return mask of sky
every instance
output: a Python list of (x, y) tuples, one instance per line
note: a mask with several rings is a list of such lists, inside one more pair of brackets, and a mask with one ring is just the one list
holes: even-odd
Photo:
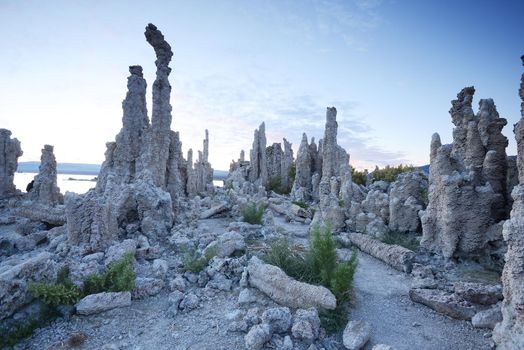
[(54, 144), (57, 162), (101, 163), (104, 159), (105, 143), (113, 140), (120, 129), (129, 65), (142, 64), (148, 85), (148, 109), (151, 114), (151, 87), (155, 77), (154, 51), (145, 40), (143, 32), (147, 23), (155, 23), (174, 50), (171, 75), (173, 116), (172, 129), (180, 132), (184, 151), (201, 149), (205, 128), (210, 130), (210, 161), (215, 169), (228, 170), (231, 159), (237, 159), (242, 148), (249, 154), (255, 128), (265, 121), (268, 145), (285, 137), (297, 152), (303, 132), (317, 140), (323, 136), (326, 106), (335, 106), (338, 111), (338, 141), (351, 155), (350, 163), (358, 169), (403, 163), (422, 165), (429, 163), (429, 145), (432, 133), (438, 132), (445, 143), (451, 142), (453, 126), (449, 114), (450, 102), (463, 87), (474, 85), (476, 89), (474, 104), (475, 112), (480, 98), (493, 98), (500, 114), (509, 121), (503, 131), (510, 141), (509, 154), (516, 154), (512, 125), (520, 118), (519, 83), (523, 68), (519, 59), (524, 52), (524, 1), (378, 0), (301, 0), (249, 1), (245, 0), (145, 1), (38, 1), (0, 0), (0, 82), (0, 128), (10, 129), (21, 142), (24, 154), (18, 161), (38, 161), (43, 144)]

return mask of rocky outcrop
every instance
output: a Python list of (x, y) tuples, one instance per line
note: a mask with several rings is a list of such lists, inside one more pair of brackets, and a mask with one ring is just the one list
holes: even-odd
[(453, 318), (463, 320), (471, 320), (474, 315), (479, 311), (477, 307), (459, 297), (455, 294), (443, 290), (435, 289), (424, 289), (411, 289), (409, 293), (410, 299), (415, 302), (423, 304), (442, 314), (444, 314)]
[[(502, 312), (503, 318), (502, 322), (498, 323), (493, 332), (493, 339), (497, 345), (497, 349), (517, 349), (524, 348), (524, 220), (523, 222), (524, 214), (524, 74), (522, 74), (519, 94), (522, 101), (521, 106), (521, 118), (514, 128), (514, 131), (517, 143), (517, 160), (519, 179), (519, 184), (512, 190), (512, 196), (514, 200), (510, 219), (504, 223), (503, 232), (504, 239), (507, 244), (506, 263), (504, 267), (502, 279), (504, 299), (502, 305)], [(524, 66), (524, 56), (521, 57)]]
[(471, 105), (475, 89), (467, 86), (457, 95), (457, 99), (452, 101), (451, 116), (455, 127), (453, 131), (453, 143), (449, 145), (442, 145), (438, 134), (434, 134), (431, 142), (429, 186), (428, 195), (429, 203), (427, 208), (421, 216), (423, 235), (421, 246), (426, 249), (448, 258), (455, 257), (482, 259), (487, 265), (501, 259), (499, 247), (502, 239), (499, 222), (506, 218), (509, 204), (507, 200), (507, 158), (505, 152), (507, 140), (501, 133), (501, 129), (506, 123), (506, 119), (500, 118), (491, 99), (481, 100), (479, 114), (474, 114)]
[(258, 129), (254, 131), (254, 138), (251, 151), (250, 152), (250, 158), (249, 181), (255, 183), (259, 185), (266, 186), (268, 179), (268, 171), (266, 159), (266, 146), (265, 123), (262, 123)]
[(319, 209), (316, 213), (314, 223), (321, 221), (325, 223), (330, 223), (331, 227), (335, 232), (341, 230), (345, 225), (345, 207), (346, 203), (341, 199), (341, 188), (348, 188), (347, 182), (351, 183), (351, 172), (349, 164), (349, 156), (345, 150), (337, 144), (337, 133), (338, 125), (336, 119), (336, 107), (327, 108), (325, 130), (324, 137), (322, 141), (322, 175), (318, 186), (319, 196)]
[(128, 91), (123, 104), (123, 126), (115, 141), (108, 143), (104, 162), (101, 168), (96, 188), (83, 195), (68, 193), (65, 199), (68, 231), (70, 243), (75, 244), (85, 243), (93, 251), (103, 250), (124, 231), (129, 224), (137, 224), (140, 232), (152, 240), (167, 236), (173, 223), (181, 197), (186, 191), (182, 186), (193, 170), (182, 158), (181, 147), (178, 135), (170, 130), (171, 116), (170, 93), (171, 89), (168, 79), (171, 70), (168, 66), (172, 56), (170, 45), (164, 39), (163, 35), (153, 24), (146, 26), (145, 36), (155, 51), (157, 57), (156, 64), (156, 79), (153, 85), (153, 107), (151, 124), (148, 119), (145, 95), (147, 85), (140, 66), (131, 66), (128, 81)]
[(346, 326), (343, 332), (343, 343), (346, 349), (351, 350), (358, 350), (364, 347), (365, 344), (367, 343), (371, 336), (371, 326), (368, 322), (359, 320), (361, 321), (350, 321)]
[(41, 160), (39, 168), (39, 173), (35, 176), (33, 186), (28, 196), (33, 200), (43, 204), (52, 206), (63, 203), (63, 197), (57, 185), (57, 164), (55, 156), (53, 152), (53, 146), (46, 144), (42, 150)]
[(213, 169), (209, 161), (209, 137), (208, 130), (205, 130), (205, 138), (203, 142), (203, 152), (198, 151), (198, 158), (194, 166), (194, 170), (190, 175), (196, 177), (196, 179), (190, 181), (196, 183), (196, 193), (201, 194), (208, 194), (212, 193), (213, 189)]
[(416, 232), (421, 229), (420, 225), (419, 211), (424, 209), (428, 188), (428, 181), (426, 176), (420, 172), (409, 172), (398, 175), (396, 181), (391, 184), (389, 194), (389, 229), (393, 231), (402, 232)]
[(10, 197), (16, 193), (16, 188), (13, 182), (14, 180), (14, 175), (17, 169), (18, 159), (23, 154), (20, 143), (16, 138), (11, 138), (11, 131), (6, 129), (0, 129), (0, 199)]
[(250, 285), (257, 288), (279, 304), (290, 307), (299, 308), (318, 307), (330, 310), (336, 309), (336, 298), (326, 287), (312, 285), (294, 280), (288, 276), (278, 267), (264, 263), (256, 257), (252, 257), (248, 265), (247, 269), (249, 277), (248, 281)]
[(0, 265), (0, 321), (13, 314), (16, 310), (29, 303), (33, 299), (27, 288), (30, 281), (44, 281), (49, 282), (55, 278), (57, 270), (57, 265), (53, 259), (53, 254), (46, 252), (42, 252), (37, 255), (29, 253), (27, 255), (11, 257), (3, 261)]
[(311, 199), (312, 191), (313, 158), (311, 152), (310, 146), (308, 143), (307, 135), (303, 133), (302, 139), (297, 153), (296, 166), (296, 174), (291, 193), (291, 197), (295, 200), (306, 201)]
[(292, 147), (292, 143), (288, 142), (284, 137), (283, 142), (284, 148), (281, 160), (280, 169), (281, 185), (283, 189), (291, 189), (292, 185), (293, 185), (292, 180), (290, 177), (292, 168), (294, 164), (294, 159)]

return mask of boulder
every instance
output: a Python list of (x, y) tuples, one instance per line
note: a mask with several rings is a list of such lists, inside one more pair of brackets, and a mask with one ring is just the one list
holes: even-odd
[(477, 313), (478, 308), (457, 296), (456, 294), (436, 289), (411, 289), (409, 295), (411, 300), (425, 305), (438, 312), (456, 319), (465, 320), (471, 320), (473, 316)]
[(131, 305), (131, 292), (104, 292), (102, 293), (92, 294), (85, 297), (78, 302), (75, 307), (78, 314), (83, 315), (89, 315), (99, 313), (110, 310), (116, 308), (125, 307)]
[(368, 235), (357, 233), (348, 233), (347, 236), (350, 242), (361, 250), (373, 256), (398, 270), (408, 273), (411, 272), (413, 261), (415, 254), (414, 252), (406, 248), (396, 245), (391, 245), (383, 243), (375, 239)]
[(280, 268), (272, 265), (266, 264), (255, 256), (251, 258), (247, 267), (250, 285), (257, 288), (279, 304), (290, 307), (299, 308), (318, 307), (330, 310), (336, 309), (336, 298), (327, 288), (320, 286), (316, 286), (295, 280), (286, 275)]
[(245, 344), (245, 348), (248, 350), (259, 350), (263, 348), (265, 343), (271, 340), (271, 327), (267, 324), (259, 324), (253, 326), (245, 336), (244, 338)]
[(486, 328), (493, 329), (497, 323), (501, 322), (503, 318), (500, 305), (495, 306), (495, 307), (485, 310), (480, 311), (473, 316), (472, 321), (472, 325), (477, 328)]
[(343, 344), (346, 349), (353, 350), (358, 350), (364, 347), (365, 344), (367, 343), (371, 336), (371, 328), (370, 324), (364, 321), (350, 321), (346, 326), (343, 332)]

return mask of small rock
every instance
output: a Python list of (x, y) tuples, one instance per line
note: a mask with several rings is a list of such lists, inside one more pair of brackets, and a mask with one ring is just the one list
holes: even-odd
[(320, 328), (320, 319), (317, 310), (314, 308), (310, 308), (306, 310), (302, 309), (298, 309), (295, 314), (291, 331), (293, 336), (297, 339), (310, 343), (314, 341), (318, 337)]
[(191, 310), (196, 309), (199, 305), (199, 298), (193, 293), (188, 293), (180, 303), (179, 308), (185, 310)]
[(171, 306), (173, 306), (176, 308), (178, 308), (180, 303), (184, 298), (184, 294), (182, 292), (178, 291), (173, 291), (175, 292), (170, 293), (168, 297), (168, 300)]
[(289, 308), (285, 307), (278, 307), (274, 308), (271, 308), (264, 311), (261, 318), (263, 323), (270, 324), (272, 332), (279, 333), (284, 333), (288, 331), (291, 326), (292, 316)]
[(163, 288), (165, 284), (163, 280), (157, 278), (153, 278), (137, 277), (135, 280), (135, 287), (133, 290), (132, 295), (134, 299), (140, 299), (158, 294)]
[(271, 340), (271, 330), (269, 324), (260, 324), (252, 327), (249, 331), (244, 337), (245, 345), (246, 349), (251, 350), (258, 350), (262, 349), (265, 343)]
[(239, 294), (237, 303), (240, 305), (249, 304), (257, 301), (257, 297), (256, 296), (251, 289), (247, 288), (244, 288)]
[(127, 254), (131, 254), (134, 256), (136, 252), (137, 242), (131, 239), (127, 239), (119, 243), (114, 245), (108, 248), (105, 255), (106, 256), (105, 263), (106, 266), (123, 258)]
[(160, 279), (164, 279), (167, 273), (168, 269), (168, 262), (162, 259), (155, 259), (153, 262), (153, 267), (152, 267), (154, 275)]
[(249, 309), (243, 319), (249, 327), (254, 326), (252, 325), (258, 324), (260, 323), (260, 319), (258, 315), (259, 311), (259, 309), (258, 307), (254, 307), (254, 308)]
[(293, 350), (293, 346), (294, 346), (293, 342), (290, 337), (286, 335), (284, 338), (282, 345), (277, 349), (280, 350)]
[(350, 321), (346, 326), (343, 332), (343, 343), (346, 348), (350, 350), (358, 350), (362, 348), (367, 342), (371, 336), (371, 328), (370, 324), (364, 321)]
[(184, 293), (187, 287), (186, 280), (181, 276), (176, 276), (174, 279), (169, 282), (169, 286), (171, 291), (173, 291), (177, 290)]
[(493, 329), (497, 323), (502, 321), (502, 314), (500, 305), (493, 307), (493, 308), (481, 311), (475, 314), (472, 319), (472, 325), (477, 328), (486, 328)]
[(395, 350), (394, 348), (388, 345), (382, 344), (378, 344), (376, 345), (371, 349), (374, 350)]

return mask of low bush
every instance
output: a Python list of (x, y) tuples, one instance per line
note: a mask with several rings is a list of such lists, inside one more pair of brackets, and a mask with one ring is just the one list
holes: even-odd
[(28, 282), (28, 291), (36, 298), (48, 305), (54, 307), (61, 305), (73, 305), (81, 298), (81, 291), (76, 285), (72, 283), (69, 277), (69, 269), (65, 267), (58, 272), (56, 281), (55, 283), (33, 282)]
[(310, 240), (310, 246), (308, 251), (301, 253), (290, 245), (289, 241), (285, 240), (276, 241), (271, 244), (269, 249), (261, 258), (266, 262), (279, 267), (288, 275), (300, 281), (325, 286), (337, 297), (337, 309), (330, 311), (321, 309), (320, 316), (323, 327), (330, 333), (340, 330), (347, 322), (349, 294), (354, 276), (358, 263), (356, 250), (353, 251), (349, 260), (341, 263), (337, 262), (336, 251), (336, 245), (331, 233), (329, 225), (322, 229), (318, 225), (313, 228)]
[(401, 164), (397, 166), (391, 166), (387, 165), (387, 166), (381, 169), (377, 165), (372, 174), (373, 176), (373, 182), (382, 180), (388, 182), (394, 182), (399, 174), (406, 172), (415, 171), (415, 167), (412, 165), (403, 165)]
[(94, 294), (104, 292), (113, 292), (130, 291), (134, 288), (135, 282), (135, 275), (133, 267), (133, 262), (134, 258), (132, 253), (128, 253), (121, 259), (109, 265), (106, 271), (101, 274), (89, 274), (84, 281), (84, 287), (83, 291), (84, 295)]
[(260, 204), (260, 205), (254, 202), (248, 204), (244, 207), (242, 211), (243, 221), (248, 223), (251, 224), (262, 224), (262, 218), (264, 213), (265, 207), (264, 205)]
[(208, 264), (211, 259), (217, 254), (217, 248), (213, 247), (206, 249), (201, 253), (194, 247), (185, 252), (182, 258), (183, 266), (183, 271), (187, 272), (198, 273), (204, 269)]
[(363, 171), (359, 171), (352, 167), (351, 166), (352, 181), (357, 184), (365, 186), (368, 173), (367, 169)]

